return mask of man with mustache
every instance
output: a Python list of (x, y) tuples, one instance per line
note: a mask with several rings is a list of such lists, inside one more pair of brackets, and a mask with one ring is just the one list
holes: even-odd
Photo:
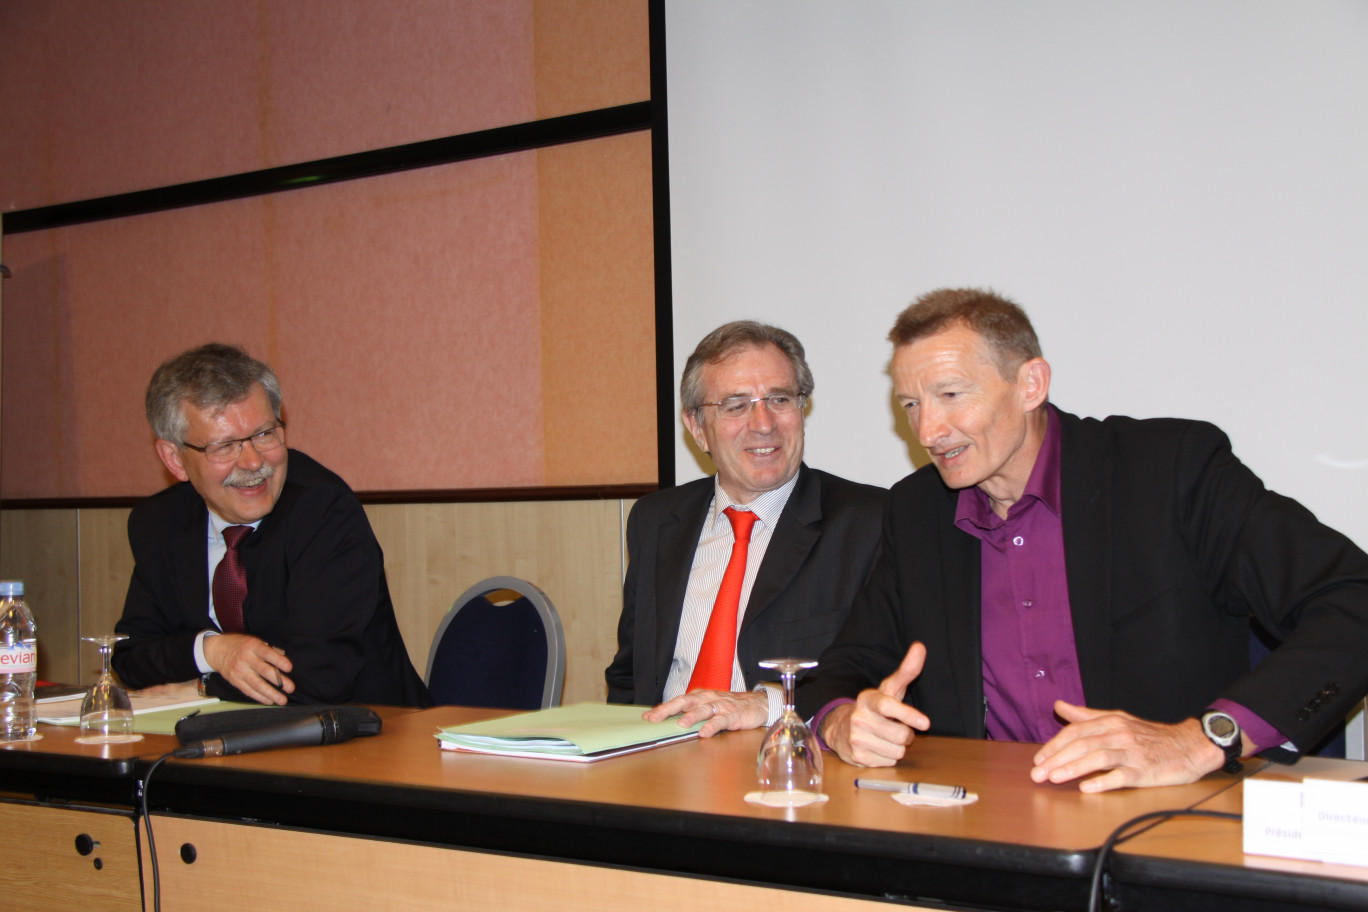
[(146, 416), (156, 436), (156, 453), (179, 483), (138, 504), (129, 517), (129, 540), (136, 563), (117, 632), (130, 638), (117, 645), (112, 664), (127, 687), (174, 694), (205, 694), (231, 700), (263, 703), (432, 705), (426, 689), (408, 657), (387, 588), (382, 553), (359, 501), (342, 479), (306, 455), (286, 448), (279, 381), (269, 367), (235, 347), (213, 343), (177, 355), (157, 368), (146, 392)]

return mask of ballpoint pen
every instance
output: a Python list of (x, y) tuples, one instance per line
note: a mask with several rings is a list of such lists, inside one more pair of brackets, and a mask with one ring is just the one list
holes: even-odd
[(857, 788), (870, 790), (913, 794), (925, 797), (949, 800), (963, 800), (972, 795), (963, 786), (876, 779), (862, 779), (856, 778), (855, 783)]

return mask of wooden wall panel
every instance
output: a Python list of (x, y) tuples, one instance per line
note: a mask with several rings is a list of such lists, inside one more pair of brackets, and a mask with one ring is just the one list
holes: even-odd
[(490, 576), (516, 576), (540, 586), (557, 608), (567, 638), (567, 663), (562, 702), (601, 701), (607, 696), (603, 673), (615, 650), (623, 574), (621, 501), (589, 501), (367, 506), (367, 512), (384, 549), (391, 592), (409, 653), (420, 673), (424, 672), (433, 634), (451, 604), (466, 588)]
[(25, 598), (33, 612), (38, 631), (39, 677), (45, 680), (76, 681), (79, 673), (77, 654), (80, 600), (78, 569), (77, 511), (73, 509), (36, 511), (0, 511), (0, 578), (22, 580), (25, 584)]
[[(567, 666), (563, 701), (602, 701), (606, 696), (603, 672), (615, 650), (624, 569), (623, 540), (624, 503), (615, 499), (590, 501), (388, 505), (371, 505), (365, 508), (385, 554), (387, 574), (400, 628), (415, 666), (423, 673), (435, 628), (456, 597), (474, 583), (491, 576), (510, 575), (527, 579), (546, 591), (559, 612), (567, 639)], [(0, 578), (23, 578), (38, 612), (41, 674), (49, 680), (92, 681), (99, 664), (92, 646), (80, 646), (79, 635), (111, 631), (121, 613), (133, 562), (126, 540), (127, 509), (0, 510)]]

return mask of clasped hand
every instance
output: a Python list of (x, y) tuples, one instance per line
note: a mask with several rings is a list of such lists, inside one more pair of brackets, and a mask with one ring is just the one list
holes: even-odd
[(287, 695), (294, 692), (295, 686), (287, 674), (292, 671), (292, 664), (282, 649), (272, 646), (257, 638), (244, 634), (221, 634), (204, 637), (203, 647), (206, 659), (212, 668), (245, 695), (258, 702), (265, 704), (284, 705), (287, 701)]

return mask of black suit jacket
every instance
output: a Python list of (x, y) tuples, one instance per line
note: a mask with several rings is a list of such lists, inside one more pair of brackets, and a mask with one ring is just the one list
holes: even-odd
[[(249, 586), (243, 609), (246, 632), (282, 649), (294, 665), (290, 676), (296, 686), (290, 702), (319, 704), (348, 703), (431, 706), (427, 691), (407, 655), (388, 591), (381, 550), (358, 499), (339, 477), (303, 453), (290, 450), (285, 484), (273, 509), (240, 547)], [(198, 677), (192, 643), (200, 631), (213, 628), (208, 615), (207, 508), (191, 484), (180, 482), (134, 507), (128, 525), (135, 566), (118, 631), (130, 637), (116, 647), (113, 664), (121, 679), (132, 689)], [(249, 700), (217, 674), (207, 686), (212, 695), (231, 700)]]
[[(754, 583), (738, 635), (737, 654), (748, 688), (773, 676), (763, 676), (758, 661), (779, 656), (815, 656), (825, 648), (840, 627), (856, 591), (868, 575), (878, 549), (880, 517), (888, 491), (881, 488), (855, 483), (803, 465), (794, 489), (774, 531)], [(627, 531), (629, 561), (618, 633), (618, 652), (606, 672), (609, 702), (655, 705), (661, 701), (673, 656), (694, 553), (715, 488), (711, 476), (643, 497), (630, 512)]]
[[(1183, 420), (1083, 419), (1058, 411), (1062, 434), (1062, 515), (1068, 589), (1085, 699), (1095, 709), (1122, 709), (1151, 720), (1173, 722), (1199, 714), (1218, 696), (1239, 702), (1307, 749), (1345, 716), (1368, 689), (1368, 555), (1294, 501), (1271, 492), (1233, 454), (1225, 434), (1210, 424)], [(832, 699), (854, 695), (894, 671), (911, 642), (921, 639), (928, 648), (926, 667), (905, 698), (929, 716), (934, 733), (984, 737), (985, 719), (981, 666), (980, 541), (952, 525), (959, 493), (947, 488), (931, 465), (893, 486), (884, 526), (882, 556), (839, 636), (821, 658), (819, 670), (799, 688), (799, 711), (810, 716)], [(1250, 633), (1253, 622), (1284, 642), (1253, 671), (1249, 667)]]

